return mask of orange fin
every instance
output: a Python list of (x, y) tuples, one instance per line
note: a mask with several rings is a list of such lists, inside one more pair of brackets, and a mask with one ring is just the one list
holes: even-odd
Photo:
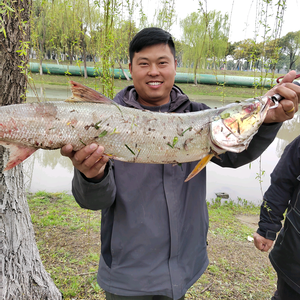
[(206, 156), (200, 161), (199, 162), (193, 170), (185, 180), (185, 182), (189, 181), (191, 179), (199, 173), (208, 163), (212, 158), (215, 155), (213, 154), (209, 154)]
[(0, 140), (0, 145), (8, 149), (9, 149), (9, 159), (5, 167), (4, 171), (11, 169), (17, 165), (22, 162), (37, 150), (37, 148), (28, 147), (20, 144), (12, 143), (1, 141)]
[(79, 83), (72, 81), (70, 81), (71, 85), (72, 96), (64, 101), (67, 102), (89, 102), (107, 104), (115, 104), (113, 101), (102, 94), (93, 89)]

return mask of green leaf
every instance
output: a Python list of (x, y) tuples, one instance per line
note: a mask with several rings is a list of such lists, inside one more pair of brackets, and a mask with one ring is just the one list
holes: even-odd
[(125, 143), (125, 147), (134, 155), (136, 154), (132, 151), (134, 150), (131, 150), (129, 146), (126, 144)]
[(98, 130), (100, 128), (99, 124), (103, 121), (101, 121), (97, 122), (94, 126), (94, 128)]
[(99, 136), (100, 138), (105, 136), (107, 133), (107, 131), (105, 130), (103, 131), (99, 134)]
[(223, 113), (219, 116), (221, 116), (221, 119), (225, 119), (229, 117), (230, 117), (230, 113)]
[(174, 137), (172, 146), (174, 147), (178, 141), (178, 137)]

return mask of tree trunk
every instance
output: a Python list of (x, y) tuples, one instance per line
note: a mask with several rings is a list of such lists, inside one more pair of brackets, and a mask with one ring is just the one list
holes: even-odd
[(87, 29), (82, 27), (84, 26), (81, 24), (80, 40), (82, 51), (82, 58), (84, 66), (84, 78), (88, 78), (87, 71), (87, 62), (86, 47), (85, 36)]
[(193, 69), (194, 77), (194, 84), (197, 85), (197, 72), (198, 58), (195, 62)]
[(117, 59), (117, 61), (119, 65), (120, 69), (121, 67), (122, 72), (128, 82), (130, 79), (123, 68), (121, 63), (119, 59)]
[(85, 45), (86, 47), (84, 40), (81, 41), (82, 47), (82, 55), (84, 67), (84, 78), (88, 78), (87, 71), (87, 63), (86, 50)]
[(39, 66), (40, 74), (42, 77), (43, 74), (43, 70), (42, 66), (43, 60), (42, 55), (39, 61)]
[(84, 78), (88, 78), (87, 71), (87, 65), (86, 52), (84, 47), (83, 51), (83, 55), (84, 69)]
[[(62, 299), (62, 296), (49, 275), (44, 268), (39, 255), (35, 240), (34, 233), (24, 188), (22, 164), (8, 171), (3, 172), (3, 167), (8, 158), (8, 151), (1, 147), (0, 150), (0, 299), (11, 300), (42, 300), (47, 299), (55, 300)], [(15, 11), (8, 14), (5, 10), (0, 13), (3, 21), (1, 25), (5, 30), (6, 36), (1, 31), (0, 36), (0, 104), (5, 105), (17, 103), (21, 103), (25, 97), (25, 93), (27, 84), (26, 79), (26, 65), (28, 61), (28, 55), (24, 52), (17, 52), (28, 39), (29, 35), (29, 13), (31, 4), (31, 0), (18, 0), (13, 2), (5, 1)]]

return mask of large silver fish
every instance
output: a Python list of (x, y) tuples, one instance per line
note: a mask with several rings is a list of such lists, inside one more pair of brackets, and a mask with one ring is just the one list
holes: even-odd
[(12, 168), (21, 162), (38, 149), (57, 149), (67, 144), (72, 144), (75, 151), (93, 142), (105, 147), (105, 155), (114, 159), (132, 163), (174, 164), (202, 160), (187, 180), (193, 177), (203, 168), (213, 155), (217, 155), (227, 151), (240, 152), (247, 148), (253, 136), (263, 122), (271, 102), (270, 97), (260, 97), (228, 105), (220, 108), (188, 113), (161, 113), (146, 111), (120, 106), (94, 90), (75, 82), (71, 82), (73, 95), (64, 102), (28, 103), (0, 107), (0, 145), (10, 149), (10, 158), (4, 170)]

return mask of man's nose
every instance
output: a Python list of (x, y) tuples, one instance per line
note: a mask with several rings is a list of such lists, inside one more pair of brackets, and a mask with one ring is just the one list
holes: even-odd
[(148, 75), (153, 76), (155, 76), (159, 75), (159, 69), (157, 65), (155, 64), (151, 64), (148, 72)]

